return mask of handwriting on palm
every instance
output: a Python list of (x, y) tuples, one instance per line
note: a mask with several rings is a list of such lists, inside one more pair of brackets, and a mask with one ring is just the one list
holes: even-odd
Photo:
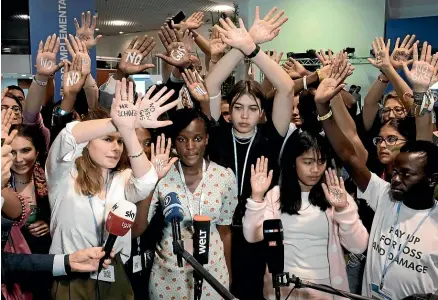
[(54, 35), (48, 37), (45, 43), (41, 41), (39, 45), (38, 53), (36, 59), (36, 64), (37, 74), (48, 76), (52, 75), (57, 70), (56, 56), (60, 46), (59, 38), (56, 37), (56, 34), (52, 34)]
[(204, 85), (203, 84), (199, 82), (194, 82), (196, 83), (191, 83), (188, 87), (189, 90), (191, 95), (199, 102), (205, 102), (209, 101), (209, 96)]
[(433, 76), (434, 70), (433, 66), (429, 63), (425, 61), (415, 61), (413, 64), (411, 71), (407, 72), (406, 74), (413, 87), (419, 87), (427, 90), (431, 81)]
[(263, 157), (257, 159), (256, 166), (251, 165), (251, 176), (250, 180), (252, 191), (252, 196), (257, 195), (262, 197), (266, 192), (269, 188), (272, 180), (273, 172), (272, 170), (268, 172), (268, 159)]
[(336, 173), (333, 169), (329, 169), (325, 171), (325, 183), (322, 183), (322, 187), (326, 198), (332, 206), (338, 209), (345, 209), (348, 205), (347, 194), (345, 188), (344, 182), (342, 178), (338, 178)]
[(164, 134), (162, 134), (156, 138), (158, 139), (155, 146), (152, 142), (151, 153), (151, 161), (153, 164), (157, 173), (159, 180), (165, 177), (174, 163), (179, 159), (177, 157), (170, 159), (171, 143), (170, 137), (167, 141), (167, 147), (166, 144), (166, 139)]
[(409, 61), (409, 58), (412, 53), (413, 49), (413, 45), (416, 37), (415, 35), (409, 36), (411, 35), (407, 35), (404, 39), (400, 46), (400, 38), (397, 38), (394, 49), (391, 55), (390, 59), (392, 66), (396, 69), (400, 69), (404, 63), (410, 64), (413, 61)]
[(84, 42), (88, 50), (94, 47), (102, 37), (102, 35), (94, 36), (97, 22), (97, 14), (91, 18), (91, 13), (92, 12), (88, 11), (86, 17), (84, 12), (83, 14), (82, 12), (81, 19), (81, 25), (80, 27), (76, 18), (74, 20), (74, 24), (76, 28), (76, 35), (80, 40)]
[(146, 69), (156, 67), (152, 64), (142, 64), (142, 62), (149, 54), (156, 45), (154, 38), (145, 35), (138, 40), (138, 37), (134, 37), (129, 45), (122, 54), (118, 68), (122, 72), (129, 75), (138, 73), (143, 71)]
[(187, 50), (184, 43), (182, 42), (173, 42), (168, 46), (167, 50), (168, 54), (166, 61), (170, 64), (177, 67), (182, 67), (187, 66), (190, 62), (190, 54)]
[(139, 99), (135, 105), (134, 103), (133, 86), (133, 82), (131, 81), (127, 84), (126, 78), (123, 78), (121, 82), (119, 81), (116, 82), (115, 96), (113, 102), (111, 106), (111, 117), (113, 121), (117, 128), (122, 129), (120, 128), (134, 129), (141, 100)]

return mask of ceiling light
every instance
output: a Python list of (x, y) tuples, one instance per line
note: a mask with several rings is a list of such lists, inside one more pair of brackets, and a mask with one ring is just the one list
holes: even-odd
[(29, 75), (24, 74), (20, 75), (23, 77), (27, 77)]
[(99, 31), (99, 28), (95, 28), (95, 31)]
[(25, 20), (29, 20), (29, 15), (23, 14), (17, 14), (19, 15), (14, 15), (10, 18), (14, 19)]
[(227, 5), (215, 5), (213, 6), (207, 10), (211, 11), (216, 11), (227, 12), (234, 11), (234, 7)]
[(124, 32), (120, 31), (119, 34), (124, 34)]
[(116, 26), (127, 26), (132, 24), (133, 22), (126, 21), (120, 20), (112, 20), (114, 21), (110, 21), (104, 22), (107, 24), (105, 25)]

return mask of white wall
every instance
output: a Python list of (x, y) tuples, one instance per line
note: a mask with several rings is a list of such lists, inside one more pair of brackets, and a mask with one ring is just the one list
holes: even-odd
[[(355, 56), (360, 57), (368, 57), (371, 46), (371, 42), (375, 37), (384, 35), (385, 13), (385, 0), (281, 0), (249, 0), (248, 8), (244, 7), (243, 16), (248, 15), (248, 24), (253, 24), (255, 7), (260, 5), (260, 13), (262, 17), (274, 6), (284, 10), (290, 20), (283, 25), (279, 36), (271, 42), (262, 45), (263, 50), (274, 50), (286, 52), (305, 52), (309, 49), (330, 49), (338, 51), (347, 47), (352, 47), (356, 49)], [(362, 86), (362, 95), (364, 95), (379, 73), (372, 65), (356, 65), (356, 72), (346, 81), (350, 83)]]

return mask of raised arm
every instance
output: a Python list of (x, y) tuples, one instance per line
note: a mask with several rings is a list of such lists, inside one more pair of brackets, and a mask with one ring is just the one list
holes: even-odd
[(211, 118), (210, 105), (210, 100), (209, 95), (204, 85), (200, 76), (197, 71), (193, 71), (185, 69), (182, 76), (192, 98), (199, 102), (202, 112), (209, 118)]

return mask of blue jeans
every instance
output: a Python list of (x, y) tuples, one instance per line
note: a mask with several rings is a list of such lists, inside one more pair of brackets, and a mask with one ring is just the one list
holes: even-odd
[(349, 284), (350, 292), (356, 294), (361, 295), (362, 281), (365, 267), (366, 257), (361, 254), (357, 254), (349, 253), (349, 260), (347, 266), (347, 273)]

